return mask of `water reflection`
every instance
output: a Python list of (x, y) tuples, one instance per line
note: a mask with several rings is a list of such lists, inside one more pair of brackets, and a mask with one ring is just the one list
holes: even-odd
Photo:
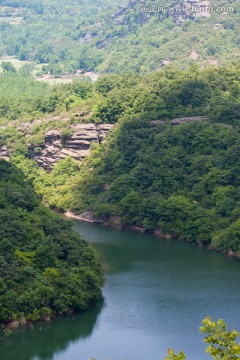
[(0, 360), (89, 360), (92, 356), (98, 360), (127, 360), (156, 360), (163, 359), (169, 346), (177, 351), (184, 350), (190, 360), (207, 360), (208, 356), (204, 352), (203, 336), (197, 331), (202, 319), (208, 314), (214, 319), (221, 317), (227, 322), (229, 328), (239, 329), (240, 303), (240, 262), (217, 253), (175, 240), (169, 241), (158, 239), (151, 235), (124, 230), (117, 230), (93, 224), (77, 223), (73, 226), (86, 240), (93, 244), (105, 269), (106, 283), (103, 291), (106, 302), (98, 304), (88, 312), (57, 320), (47, 324), (36, 324), (33, 328), (19, 329), (11, 338), (0, 342)]
[(55, 354), (63, 352), (73, 343), (90, 337), (97, 322), (98, 317), (104, 306), (104, 301), (101, 300), (91, 308), (91, 311), (72, 315), (47, 323), (39, 323), (19, 329), (12, 334), (13, 335), (6, 339), (1, 339), (0, 352), (0, 359), (7, 360), (30, 360), (34, 359), (43, 360), (51, 360)]

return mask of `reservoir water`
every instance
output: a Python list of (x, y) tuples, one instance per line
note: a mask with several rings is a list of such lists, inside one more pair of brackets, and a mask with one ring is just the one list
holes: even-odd
[(147, 234), (140, 234), (134, 231), (113, 229), (94, 224), (75, 222), (74, 229), (80, 234), (96, 249), (105, 272), (106, 282), (103, 291), (103, 299), (90, 310), (81, 314), (73, 315), (45, 323), (38, 323), (30, 327), (18, 329), (9, 338), (0, 340), (0, 360), (89, 360), (93, 358), (97, 360), (163, 360), (169, 346), (177, 351), (184, 350), (189, 360), (200, 360), (211, 359), (204, 352), (203, 336), (198, 330), (204, 317), (208, 315), (214, 319), (223, 318), (227, 323), (229, 328), (240, 330), (240, 261), (178, 240), (163, 240)]

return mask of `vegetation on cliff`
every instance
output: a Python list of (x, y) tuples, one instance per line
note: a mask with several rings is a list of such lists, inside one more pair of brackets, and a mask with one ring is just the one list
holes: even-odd
[(102, 272), (94, 253), (87, 243), (71, 230), (71, 223), (52, 213), (41, 204), (32, 187), (24, 178), (21, 172), (4, 160), (0, 160), (0, 276), (0, 324), (6, 324), (14, 320), (22, 322), (30, 320), (34, 321), (64, 314), (73, 311), (86, 310), (90, 304), (101, 297), (101, 288), (103, 284)]
[(162, 228), (165, 234), (172, 233), (181, 238), (188, 241), (207, 245), (226, 252), (230, 249), (240, 255), (239, 211), (240, 191), (238, 182), (239, 154), (239, 132), (225, 124), (216, 124), (202, 123), (184, 124), (174, 127), (167, 125), (152, 125), (146, 119), (132, 118), (122, 120), (116, 128), (105, 148), (100, 149), (98, 155), (94, 154), (89, 162), (89, 170), (94, 165), (92, 171), (87, 171), (79, 177), (79, 182), (76, 186), (75, 210), (92, 210), (98, 217), (108, 219), (114, 216), (118, 216), (123, 224), (143, 226), (147, 231)]
[[(54, 91), (60, 95), (59, 104), (77, 89), (88, 89), (85, 99), (80, 90), (78, 110), (88, 107), (89, 117), (70, 119), (67, 123), (71, 128), (71, 122), (117, 123), (105, 144), (92, 144), (92, 155), (77, 166), (73, 159), (65, 159), (59, 162), (49, 175), (32, 160), (26, 144), (30, 142), (35, 147), (42, 147), (42, 132), (53, 126), (50, 122), (45, 121), (32, 129), (29, 137), (25, 138), (12, 127), (2, 129), (0, 135), (1, 145), (7, 144), (10, 149), (10, 160), (19, 167), (34, 185), (37, 193), (43, 197), (43, 201), (60, 210), (72, 210), (79, 213), (87, 210), (93, 211), (95, 215), (108, 221), (115, 216), (123, 224), (141, 226), (150, 231), (162, 229), (165, 234), (172, 233), (187, 241), (207, 245), (225, 252), (230, 250), (239, 256), (240, 252), (239, 212), (240, 190), (238, 182), (239, 154), (239, 130), (240, 72), (238, 63), (230, 66), (200, 70), (195, 66), (191, 66), (187, 71), (181, 71), (170, 66), (160, 71), (143, 76), (130, 73), (122, 76), (112, 75), (103, 76), (93, 85), (79, 83), (57, 87)], [(209, 119), (173, 126), (172, 118), (195, 116), (201, 115)], [(70, 135), (66, 131), (66, 138)]]

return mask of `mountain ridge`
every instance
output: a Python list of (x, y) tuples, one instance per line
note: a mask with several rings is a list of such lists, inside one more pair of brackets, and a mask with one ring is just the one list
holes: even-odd
[[(84, 4), (78, 4), (73, 1), (66, 7), (62, 4), (62, 8), (54, 2), (54, 10), (59, 14), (58, 22), (52, 14), (47, 0), (33, 9), (29, 9), (25, 14), (25, 21), (16, 25), (1, 23), (1, 31), (3, 35), (1, 39), (0, 52), (18, 56), (21, 60), (35, 60), (33, 61), (61, 64), (66, 71), (73, 71), (77, 69), (94, 70), (101, 73), (110, 72), (120, 73), (126, 71), (146, 72), (155, 70), (170, 63), (185, 67), (194, 62), (204, 65), (209, 64), (217, 65), (229, 60), (239, 59), (240, 47), (240, 34), (238, 24), (240, 20), (240, 0), (231, 0), (228, 4), (214, 0), (209, 1), (193, 0), (176, 1), (164, 0), (157, 4), (153, 4), (150, 0), (142, 1), (132, 0), (126, 3), (120, 0), (115, 2), (107, 9), (103, 1), (96, 4), (91, 3), (89, 9)], [(13, 4), (12, 0), (5, 0), (3, 4)], [(55, 19), (57, 21), (53, 31), (51, 24)], [(41, 11), (37, 9), (45, 4)], [(81, 8), (85, 11), (85, 15), (81, 13)], [(19, 2), (14, 2), (14, 4), (19, 6)], [(16, 35), (16, 26), (19, 31)], [(40, 38), (42, 44), (38, 44)]]

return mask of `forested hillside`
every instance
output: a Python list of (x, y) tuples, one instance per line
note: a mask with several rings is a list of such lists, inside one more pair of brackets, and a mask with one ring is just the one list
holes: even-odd
[[(12, 119), (7, 126), (2, 128), (0, 134), (0, 150), (6, 157), (6, 151), (11, 162), (21, 168), (27, 178), (32, 181), (37, 192), (46, 204), (62, 211), (72, 210), (76, 213), (91, 211), (97, 217), (107, 222), (117, 221), (118, 224), (140, 226), (149, 231), (157, 231), (161, 234), (173, 234), (185, 240), (240, 255), (239, 228), (239, 197), (240, 191), (238, 182), (239, 158), (239, 127), (240, 75), (239, 64), (233, 63), (227, 67), (210, 67), (202, 70), (193, 65), (186, 71), (182, 71), (170, 66), (151, 74), (141, 76), (134, 73), (128, 73), (122, 76), (114, 75), (103, 76), (94, 84), (77, 82), (55, 88), (32, 104), (32, 110), (39, 114), (40, 104), (42, 109), (47, 109), (45, 104), (54, 103), (54, 110), (65, 112), (65, 118), (45, 118), (41, 121), (25, 123), (16, 122), (18, 130), (12, 125), (16, 123)], [(73, 146), (77, 146), (73, 136), (74, 126), (91, 123), (91, 129), (98, 123), (116, 124), (105, 142), (92, 141), (90, 157), (61, 159), (48, 174), (34, 160), (37, 155), (46, 153), (46, 132), (58, 130), (62, 135), (62, 142), (58, 146), (63, 149), (69, 139)], [(66, 117), (66, 103), (69, 110)], [(78, 111), (77, 117), (71, 111)], [(86, 140), (82, 144), (86, 146)]]
[[(96, 217), (103, 218), (107, 221), (115, 223), (140, 226), (147, 230), (155, 231), (158, 235), (172, 234), (190, 242), (209, 245), (213, 248), (227, 252), (231, 250), (240, 256), (240, 245), (239, 238), (240, 234), (239, 219), (240, 190), (238, 182), (239, 174), (239, 132), (231, 126), (223, 124), (193, 123), (179, 125), (174, 127), (167, 125), (151, 125), (147, 120), (136, 117), (125, 119), (117, 127), (105, 149), (100, 152), (98, 161), (91, 172), (89, 171), (79, 178), (75, 199), (75, 210), (92, 210)], [(89, 168), (93, 165), (90, 161)]]
[[(181, 70), (171, 65), (152, 73), (140, 75), (133, 72), (127, 72), (122, 75), (111, 74), (102, 76), (95, 84), (85, 81), (75, 80), (72, 84), (68, 84), (52, 87), (37, 81), (28, 75), (22, 75), (20, 70), (16, 73), (5, 73), (0, 76), (1, 85), (0, 94), (0, 121), (5, 122), (16, 120), (26, 119), (31, 121), (36, 118), (53, 113), (67, 115), (70, 120), (74, 122), (115, 123), (124, 115), (140, 114), (151, 120), (159, 120), (168, 121), (175, 117), (207, 115), (214, 121), (238, 125), (239, 113), (240, 90), (239, 83), (240, 77), (239, 62), (235, 61), (226, 66), (217, 67), (211, 66), (201, 69), (194, 63), (186, 70)], [(80, 117), (76, 118), (75, 113)]]
[(24, 178), (19, 170), (5, 161), (0, 159), (0, 281), (0, 324), (6, 324), (14, 320), (16, 327), (18, 323), (24, 324), (29, 320), (34, 321), (42, 319), (46, 319), (73, 311), (85, 310), (93, 302), (101, 297), (101, 287), (103, 283), (102, 272), (93, 252), (86, 242), (71, 230), (71, 224), (52, 213), (41, 204), (32, 187)]
[(63, 61), (68, 71), (73, 71), (79, 68), (94, 68), (101, 61), (103, 56), (95, 51), (94, 47), (90, 48), (78, 45), (78, 32), (80, 28), (84, 29), (86, 21), (88, 25), (97, 23), (102, 16), (111, 13), (118, 5), (122, 3), (122, 0), (107, 1), (99, 0), (82, 1), (72, 0), (67, 2), (62, 0), (26, 0), (20, 1), (6, 0), (2, 0), (0, 10), (0, 55), (17, 55), (20, 60), (30, 59), (40, 63), (48, 63), (57, 64)]
[[(227, 4), (221, 0), (164, 0), (155, 4), (147, 0), (0, 0), (0, 331), (10, 336), (11, 329), (34, 321), (45, 320), (87, 309), (101, 298), (104, 281), (103, 271), (94, 250), (72, 230), (72, 223), (66, 220), (63, 215), (116, 227), (148, 232), (165, 239), (175, 238), (240, 258), (240, 0), (230, 0)], [(215, 323), (206, 318), (200, 331), (209, 335), (205, 340), (210, 346), (207, 351), (214, 358), (218, 356), (228, 359), (230, 352), (237, 360), (240, 346), (235, 343), (238, 332), (227, 332), (222, 319)], [(170, 348), (168, 360), (185, 358), (184, 354), (175, 355)], [(106, 257), (103, 253), (105, 269), (115, 266), (105, 264)]]
[(33, 60), (40, 63), (47, 63), (56, 70), (59, 66), (66, 71), (73, 73), (78, 69), (118, 73), (131, 70), (139, 72), (153, 71), (169, 63), (175, 63), (184, 68), (194, 61), (205, 65), (211, 63), (216, 65), (239, 58), (240, 33), (238, 24), (240, 20), (240, 0), (232, 0), (227, 3), (214, 0), (204, 2), (190, 0), (180, 1), (165, 0), (160, 3), (153, 4), (151, 0), (141, 1), (136, 0), (126, 1), (122, 0), (108, 1), (78, 1), (74, 0), (68, 1), (24, 1), (2, 0), (0, 10), (0, 55), (15, 55), (22, 60)]

